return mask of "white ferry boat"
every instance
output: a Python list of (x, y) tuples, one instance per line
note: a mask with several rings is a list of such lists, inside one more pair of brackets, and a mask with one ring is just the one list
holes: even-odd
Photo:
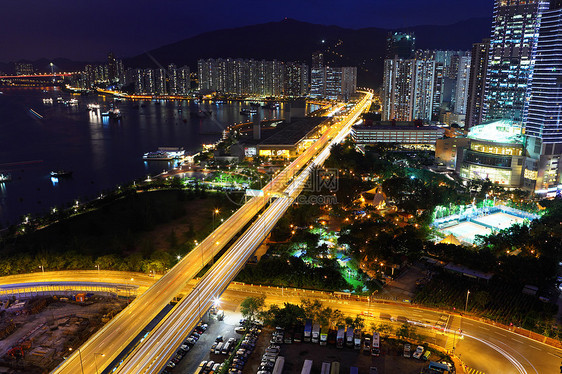
[(167, 161), (184, 157), (186, 151), (182, 148), (174, 147), (160, 147), (157, 151), (145, 153), (142, 158), (146, 161)]

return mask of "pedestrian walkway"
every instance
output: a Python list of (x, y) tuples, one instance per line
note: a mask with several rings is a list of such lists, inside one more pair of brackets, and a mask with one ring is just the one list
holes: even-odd
[(446, 352), (453, 352), (456, 345), (461, 337), (460, 329), (461, 327), (460, 323), (461, 321), (461, 317), (451, 315), (447, 325), (447, 329), (451, 332), (447, 334), (447, 340), (445, 346)]
[(464, 369), (466, 374), (485, 374), (484, 372), (465, 366)]

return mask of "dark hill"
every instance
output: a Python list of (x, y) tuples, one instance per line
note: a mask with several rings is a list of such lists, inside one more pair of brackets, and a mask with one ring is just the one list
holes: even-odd
[[(310, 62), (312, 51), (321, 50), (325, 52), (327, 63), (343, 66), (359, 66), (358, 84), (374, 87), (378, 86), (382, 80), (382, 64), (388, 30), (379, 28), (349, 29), (339, 27), (314, 24), (288, 19), (282, 21), (208, 32), (155, 49), (123, 61), (126, 67), (150, 67), (165, 66), (173, 62), (180, 66), (189, 65), (192, 70), (196, 69), (198, 59), (223, 57), (294, 61)], [(417, 48), (430, 49), (453, 49), (468, 50), (472, 44), (490, 35), (491, 21), (487, 18), (477, 18), (442, 26), (417, 26), (406, 29), (416, 33)]]

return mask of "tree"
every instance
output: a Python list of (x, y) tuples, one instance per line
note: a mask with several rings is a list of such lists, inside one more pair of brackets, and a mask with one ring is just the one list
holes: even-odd
[(356, 316), (352, 324), (355, 328), (363, 330), (363, 329), (365, 325), (365, 318), (360, 315), (356, 315)]
[(473, 299), (474, 303), (480, 308), (485, 308), (491, 299), (490, 295), (488, 292), (484, 291), (479, 291), (474, 294)]
[(305, 313), (306, 318), (307, 318), (314, 320), (318, 320), (323, 307), (321, 301), (317, 300), (316, 299), (312, 301), (308, 299), (302, 299), (301, 302), (301, 306), (303, 309)]
[(376, 327), (376, 331), (379, 332), (379, 333), (382, 338), (386, 338), (392, 333), (392, 329), (393, 330), (391, 325), (384, 323), (382, 323), (377, 326)]
[(404, 323), (396, 332), (396, 336), (404, 338), (410, 337), (413, 331), (412, 331), (411, 327), (408, 323)]
[(265, 303), (265, 295), (262, 295), (258, 297), (249, 297), (243, 300), (241, 304), (241, 312), (244, 318), (245, 318), (250, 322), (254, 321), (259, 314), (261, 313)]

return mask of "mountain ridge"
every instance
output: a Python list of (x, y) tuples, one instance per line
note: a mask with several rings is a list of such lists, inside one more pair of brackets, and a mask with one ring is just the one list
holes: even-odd
[(188, 65), (193, 70), (197, 68), (197, 59), (216, 58), (245, 58), (287, 61), (298, 61), (310, 64), (311, 56), (314, 51), (320, 50), (325, 52), (326, 63), (338, 66), (358, 66), (358, 85), (377, 87), (382, 80), (382, 69), (387, 33), (393, 31), (413, 31), (416, 35), (416, 49), (444, 49), (467, 50), (475, 43), (489, 36), (491, 28), (491, 18), (473, 18), (448, 25), (425, 25), (409, 27), (401, 29), (386, 29), (374, 27), (355, 29), (344, 28), (339, 26), (315, 24), (288, 18), (281, 21), (210, 31), (165, 45), (124, 60), (125, 66), (150, 67), (166, 66), (171, 62), (179, 66)]

